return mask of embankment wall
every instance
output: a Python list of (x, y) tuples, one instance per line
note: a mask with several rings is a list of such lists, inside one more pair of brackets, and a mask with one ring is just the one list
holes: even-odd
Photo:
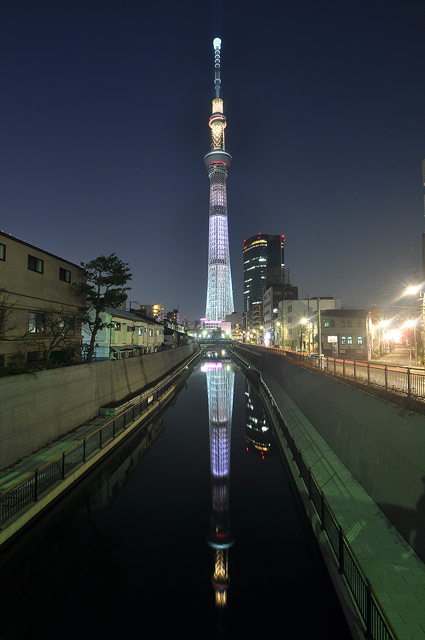
[(186, 346), (123, 360), (97, 362), (59, 369), (55, 369), (38, 372), (35, 377), (27, 374), (0, 379), (0, 470), (6, 467), (98, 415), (100, 407), (111, 402), (120, 401), (130, 394), (143, 389), (147, 385), (161, 378), (176, 366), (191, 356), (197, 347), (193, 345)]
[(259, 358), (257, 367), (274, 378), (306, 417), (398, 530), (421, 557), (425, 556), (425, 416), (408, 412), (325, 374), (311, 372), (273, 355), (258, 351)]

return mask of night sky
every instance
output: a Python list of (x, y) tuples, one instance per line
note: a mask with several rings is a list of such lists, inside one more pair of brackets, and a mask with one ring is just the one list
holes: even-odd
[(285, 234), (285, 263), (301, 297), (334, 295), (347, 306), (372, 306), (389, 302), (422, 266), (421, 233), (425, 231), (420, 163), (425, 156), (425, 3), (420, 1), (256, 2), (157, 1), (63, 0), (13, 0), (0, 8), (0, 229), (77, 264), (114, 252), (130, 266), (133, 276), (129, 300), (143, 304), (161, 303), (167, 311), (177, 307), (190, 321), (205, 314), (207, 270), (209, 182), (202, 158), (210, 149), (209, 117), (213, 95), (213, 37), (222, 38), (222, 94), (227, 122), (226, 149), (234, 158), (227, 183), (230, 245), (236, 311), (243, 310), (243, 239), (258, 233)]

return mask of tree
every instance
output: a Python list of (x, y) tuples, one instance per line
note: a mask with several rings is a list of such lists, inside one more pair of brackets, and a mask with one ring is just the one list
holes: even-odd
[(15, 335), (16, 323), (11, 323), (10, 319), (13, 313), (16, 303), (12, 301), (12, 295), (5, 287), (0, 287), (0, 341), (21, 341), (26, 335), (26, 333), (19, 335)]
[(127, 298), (127, 292), (131, 288), (125, 286), (132, 277), (128, 265), (121, 260), (113, 253), (109, 257), (101, 256), (87, 263), (81, 262), (83, 281), (75, 285), (91, 304), (81, 307), (82, 319), (90, 335), (90, 340), (86, 357), (87, 362), (92, 361), (96, 342), (96, 336), (99, 330), (110, 326), (110, 324), (103, 321), (100, 315), (109, 307), (118, 308)]
[(39, 311), (41, 312), (32, 314), (33, 318), (30, 318), (30, 325), (29, 334), (37, 333), (37, 338), (26, 339), (26, 343), (32, 345), (37, 345), (44, 353), (41, 364), (46, 365), (51, 360), (55, 360), (64, 364), (68, 359), (70, 362), (72, 355), (71, 350), (76, 351), (81, 348), (79, 330), (75, 336), (76, 330), (81, 323), (82, 319), (81, 311), (77, 316), (71, 315), (69, 310), (62, 305), (58, 307), (53, 306)]

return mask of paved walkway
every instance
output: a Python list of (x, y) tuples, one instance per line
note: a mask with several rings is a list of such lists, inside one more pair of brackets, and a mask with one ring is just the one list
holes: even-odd
[(322, 489), (345, 533), (359, 561), (370, 581), (384, 609), (400, 640), (425, 640), (425, 565), (406, 542), (336, 455), (292, 401), (275, 379), (263, 372), (263, 378), (273, 395), (289, 427)]
[(88, 423), (76, 429), (44, 447), (20, 460), (13, 465), (0, 471), (0, 492), (1, 492), (32, 473), (37, 469), (59, 456), (66, 450), (97, 430), (102, 426), (111, 421), (111, 416), (98, 416)]
[(401, 366), (417, 368), (423, 369), (425, 367), (419, 363), (412, 355), (412, 350), (405, 348), (396, 347), (393, 351), (375, 360), (371, 361), (371, 363), (382, 364), (392, 366)]

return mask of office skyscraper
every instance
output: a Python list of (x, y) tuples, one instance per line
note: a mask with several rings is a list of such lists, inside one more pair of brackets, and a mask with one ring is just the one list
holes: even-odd
[(225, 137), (226, 119), (223, 113), (223, 102), (221, 96), (220, 52), (221, 48), (221, 40), (217, 38), (213, 40), (215, 66), (214, 87), (214, 98), (212, 102), (212, 114), (209, 120), (209, 126), (211, 130), (211, 151), (205, 156), (204, 160), (210, 181), (209, 224), (208, 277), (207, 287), (206, 320), (218, 323), (234, 311), (228, 232), (226, 179), (230, 168), (232, 158), (225, 150)]
[(272, 235), (260, 233), (244, 241), (243, 249), (244, 255), (244, 310), (249, 312), (253, 310), (253, 306), (262, 304), (263, 298), (263, 291), (264, 285), (271, 286), (285, 282), (284, 255), (284, 235)]

